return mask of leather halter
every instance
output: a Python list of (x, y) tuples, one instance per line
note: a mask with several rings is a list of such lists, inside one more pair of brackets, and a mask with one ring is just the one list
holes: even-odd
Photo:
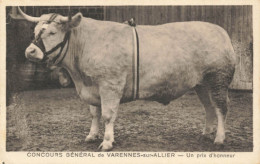
[[(53, 58), (53, 64), (56, 65), (62, 61), (66, 54), (69, 46), (69, 41), (71, 33), (71, 31), (68, 31), (65, 35), (63, 41), (58, 44), (50, 50), (48, 51), (46, 51), (45, 47), (42, 40), (41, 35), (43, 34), (44, 28), (42, 28), (39, 33), (32, 42), (35, 45), (43, 52), (44, 56), (42, 61), (45, 62), (50, 58), (48, 56), (58, 49), (60, 48), (60, 53), (59, 51), (58, 55)], [(54, 19), (58, 16), (57, 14), (53, 14), (46, 23), (47, 24), (51, 24), (49, 23), (54, 22)], [(62, 56), (62, 52), (67, 42), (68, 42), (67, 48), (64, 54)]]

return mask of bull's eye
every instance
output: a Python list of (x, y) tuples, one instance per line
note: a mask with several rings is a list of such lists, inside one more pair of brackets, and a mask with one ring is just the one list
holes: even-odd
[(48, 34), (53, 35), (57, 33), (52, 31)]

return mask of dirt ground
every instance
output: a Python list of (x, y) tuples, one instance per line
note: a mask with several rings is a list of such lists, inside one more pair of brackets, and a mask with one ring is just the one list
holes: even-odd
[[(249, 152), (253, 150), (252, 101), (252, 93), (230, 91), (230, 110), (227, 121), (226, 140), (225, 146), (219, 150), (213, 144), (214, 135), (207, 138), (201, 138), (202, 131), (204, 124), (204, 110), (197, 97), (196, 92), (190, 92), (178, 99), (165, 106), (156, 102), (146, 101), (138, 101), (122, 104), (120, 106), (118, 116), (115, 125), (115, 142), (113, 151), (173, 151), (177, 152), (188, 151), (218, 151), (241, 152)], [(81, 101), (72, 87), (68, 89), (53, 89), (33, 91), (27, 91), (15, 94), (12, 103), (7, 108), (7, 151), (97, 151), (97, 148), (102, 141), (104, 127), (104, 123), (101, 121), (100, 138), (97, 142), (87, 143), (84, 140), (89, 131), (91, 122), (91, 117), (88, 109), (88, 105)]]

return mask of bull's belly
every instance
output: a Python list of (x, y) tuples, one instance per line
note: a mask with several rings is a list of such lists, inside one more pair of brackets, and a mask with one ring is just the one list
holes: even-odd
[[(144, 90), (140, 89), (139, 94), (139, 100), (143, 100), (156, 101), (165, 105), (169, 104), (171, 101), (180, 97), (188, 91), (194, 88), (194, 86), (186, 87), (182, 88), (178, 88), (174, 87), (170, 88), (169, 86), (163, 86), (155, 88), (151, 87), (150, 90)], [(132, 92), (128, 91), (130, 92), (127, 94), (125, 93), (122, 98), (121, 101), (121, 103), (129, 102), (133, 100), (134, 97), (133, 96)]]
[(152, 95), (153, 96), (146, 96), (144, 97), (143, 95), (142, 99), (154, 101), (156, 101), (165, 105), (169, 104), (171, 101), (180, 97), (184, 94), (191, 89), (192, 89), (192, 87), (190, 88), (186, 88), (178, 91), (174, 91), (169, 89), (170, 90), (166, 90), (162, 89), (161, 91), (154, 93), (150, 93), (152, 92), (148, 93)]
[[(192, 74), (188, 75), (190, 76), (183, 76), (176, 78), (176, 76), (172, 76), (165, 80), (165, 77), (162, 77), (161, 79), (157, 77), (155, 81), (154, 79), (155, 77), (149, 75), (140, 79), (139, 94), (139, 99), (146, 100), (156, 101), (165, 105), (166, 105), (171, 101), (178, 98), (184, 94), (188, 91), (192, 89), (197, 85), (201, 83), (202, 77), (201, 77), (197, 75), (199, 74), (196, 73)], [(132, 84), (129, 86), (125, 88), (128, 88), (125, 92), (122, 98), (121, 102), (128, 102), (133, 100), (133, 89)]]
[(164, 83), (150, 86), (143, 89), (141, 89), (139, 94), (141, 99), (156, 101), (164, 104), (168, 104), (171, 101), (178, 98), (184, 94), (188, 91), (195, 87), (198, 83), (195, 83), (191, 81), (182, 82), (170, 81), (169, 81)]

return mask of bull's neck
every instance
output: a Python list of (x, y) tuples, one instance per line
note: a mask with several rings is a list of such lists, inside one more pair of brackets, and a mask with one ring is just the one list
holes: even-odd
[(96, 28), (85, 20), (86, 19), (83, 19), (79, 26), (75, 28), (72, 29), (71, 34), (69, 46), (68, 51), (62, 63), (62, 66), (69, 67), (69, 68), (74, 67), (79, 64), (79, 62), (82, 58), (83, 55), (88, 55), (88, 52), (91, 47), (90, 43), (92, 39), (93, 39), (97, 28)]
[(66, 55), (61, 63), (61, 66), (65, 68), (69, 73), (74, 82), (74, 83), (79, 93), (83, 86), (92, 86), (92, 81), (90, 77), (85, 74), (84, 75), (81, 68), (80, 68), (82, 60), (82, 56), (87, 57), (88, 53), (88, 52), (91, 47), (88, 43), (93, 37), (94, 34), (95, 36), (95, 31), (93, 31), (93, 27), (92, 27), (88, 25), (83, 21), (78, 27), (72, 29), (71, 31), (71, 35), (70, 37), (68, 50)]

